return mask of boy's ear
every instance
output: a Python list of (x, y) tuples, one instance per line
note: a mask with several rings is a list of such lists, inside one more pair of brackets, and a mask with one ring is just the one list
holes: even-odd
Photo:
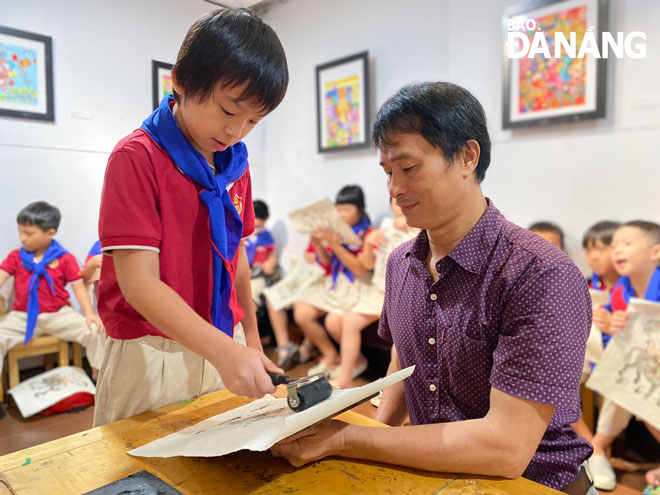
[(657, 262), (660, 262), (660, 244), (656, 244), (652, 246), (652, 252), (651, 259)]
[(50, 228), (46, 233), (48, 236), (52, 238), (53, 237), (57, 234), (57, 230), (53, 228)]
[(176, 67), (173, 67), (171, 71), (171, 76), (172, 86), (174, 90), (177, 94), (182, 95), (182, 92), (178, 82), (176, 70)]

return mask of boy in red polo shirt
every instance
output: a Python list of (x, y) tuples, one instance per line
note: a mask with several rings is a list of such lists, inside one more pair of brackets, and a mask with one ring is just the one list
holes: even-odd
[[(86, 348), (90, 365), (94, 370), (99, 368), (103, 354), (104, 337), (100, 320), (93, 310), (87, 290), (81, 278), (80, 268), (74, 256), (66, 251), (54, 238), (59, 227), (61, 216), (59, 209), (45, 202), (33, 202), (18, 213), (17, 220), (20, 240), (23, 247), (11, 252), (0, 266), (0, 287), (14, 275), (15, 302), (10, 312), (0, 322), (0, 370), (2, 369), (4, 357), (8, 350), (20, 343), (28, 343), (34, 335), (48, 334), (67, 341), (78, 342)], [(84, 313), (84, 317), (71, 307), (66, 286), (69, 282)]]
[(255, 230), (246, 146), (241, 141), (258, 122), (281, 103), (289, 80), (285, 53), (273, 29), (246, 9), (210, 12), (193, 24), (185, 38), (172, 71), (174, 95), (163, 99), (158, 109), (135, 131), (118, 143), (108, 161), (101, 203), (99, 228), (103, 254), (107, 255), (102, 264), (98, 306), (109, 337), (99, 378), (94, 425), (104, 424), (226, 386), (231, 392), (257, 398), (275, 390), (266, 371), (282, 372), (262, 353), (250, 287), (250, 271), (242, 240)]

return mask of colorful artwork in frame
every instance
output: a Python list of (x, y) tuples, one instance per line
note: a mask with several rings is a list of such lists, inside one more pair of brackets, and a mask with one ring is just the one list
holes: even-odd
[(173, 92), (171, 75), (171, 71), (173, 64), (152, 60), (152, 105), (153, 109), (158, 107), (162, 98), (169, 95)]
[(50, 37), (0, 26), (0, 116), (4, 116), (49, 121), (54, 121), (53, 80), (52, 55), (52, 41)]
[(324, 152), (366, 147), (370, 146), (368, 53), (367, 51), (317, 66), (316, 71), (316, 79), (318, 130), (318, 152)]
[(555, 33), (562, 33), (567, 41), (575, 37), (575, 45), (579, 51), (586, 32), (593, 32), (601, 53), (602, 30), (606, 31), (608, 0), (537, 0), (507, 9), (503, 17), (504, 40), (508, 39), (510, 27), (525, 25), (524, 29), (516, 31), (526, 36), (533, 47), (535, 34), (539, 31), (543, 32), (551, 58), (537, 52), (532, 57), (510, 58), (508, 50), (504, 48), (503, 107), (503, 129), (516, 128), (599, 118), (605, 116), (606, 59), (596, 57), (591, 53), (585, 53), (582, 58), (569, 56), (564, 46), (560, 46), (561, 56), (555, 57)]

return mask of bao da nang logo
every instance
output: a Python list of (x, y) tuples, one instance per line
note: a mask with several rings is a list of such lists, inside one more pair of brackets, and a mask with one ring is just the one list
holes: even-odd
[(583, 33), (582, 39), (578, 40), (577, 33), (570, 31), (568, 40), (564, 32), (554, 31), (554, 37), (543, 32), (534, 19), (509, 19), (507, 23), (507, 50), (509, 59), (532, 58), (541, 55), (548, 59), (553, 58), (559, 59), (566, 57), (573, 59), (578, 58), (583, 58), (587, 55), (592, 55), (596, 58), (608, 58), (611, 52), (617, 58), (623, 58), (624, 54), (630, 58), (639, 59), (646, 57), (646, 34), (638, 31), (632, 32), (626, 35), (622, 32), (611, 33), (606, 31), (602, 33), (600, 48), (592, 26)]

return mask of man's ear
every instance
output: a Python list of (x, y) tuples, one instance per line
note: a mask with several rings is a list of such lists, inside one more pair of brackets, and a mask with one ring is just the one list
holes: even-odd
[(479, 162), (480, 154), (480, 144), (475, 140), (468, 140), (460, 152), (461, 156), (461, 165), (463, 176), (466, 178), (473, 175)]

